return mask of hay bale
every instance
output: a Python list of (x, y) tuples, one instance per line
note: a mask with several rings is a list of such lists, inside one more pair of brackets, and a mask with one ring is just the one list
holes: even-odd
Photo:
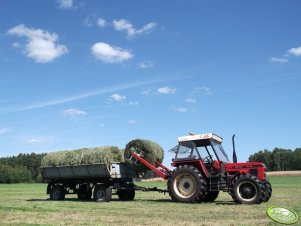
[(87, 148), (80, 149), (68, 151), (61, 151), (49, 153), (45, 156), (43, 158), (41, 162), (41, 167), (52, 166), (57, 166), (78, 165), (89, 164), (104, 163), (108, 164), (116, 162), (124, 162), (123, 156), (123, 152), (118, 149), (118, 147), (112, 146), (103, 146), (105, 147)]
[(158, 144), (154, 142), (149, 140), (136, 139), (131, 141), (126, 145), (126, 147), (124, 151), (124, 156), (125, 162), (129, 164), (135, 171), (139, 173), (143, 173), (150, 169), (145, 166), (138, 163), (139, 164), (136, 164), (130, 160), (131, 158), (131, 151), (134, 150), (139, 150), (143, 151), (144, 155), (144, 159), (146, 160), (153, 165), (155, 165), (155, 161), (162, 163), (164, 156), (164, 152), (161, 146)]

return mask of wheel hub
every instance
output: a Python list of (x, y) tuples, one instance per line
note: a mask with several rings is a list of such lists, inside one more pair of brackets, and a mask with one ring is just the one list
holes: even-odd
[(253, 183), (249, 181), (244, 181), (246, 182), (241, 183), (239, 187), (238, 188), (238, 193), (242, 199), (247, 200), (252, 200), (256, 197), (257, 193), (258, 192), (256, 187)]
[(192, 175), (188, 174), (182, 174), (177, 177), (175, 181), (175, 190), (179, 196), (180, 196), (183, 198), (188, 198), (192, 196), (195, 193), (196, 189), (196, 183), (195, 179)]

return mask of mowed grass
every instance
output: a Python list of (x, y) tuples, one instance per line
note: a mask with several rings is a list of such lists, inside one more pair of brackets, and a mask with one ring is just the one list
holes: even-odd
[[(280, 225), (269, 219), (266, 215), (267, 208), (273, 206), (281, 206), (288, 207), (296, 211), (299, 216), (301, 216), (301, 176), (294, 176), (288, 177), (275, 176), (270, 178), (273, 188), (273, 193), (269, 202), (258, 205), (236, 205), (227, 193), (221, 192), (217, 200), (213, 203), (188, 204), (172, 202), (167, 194), (155, 192), (136, 192), (136, 196), (134, 201), (124, 202), (118, 200), (117, 196), (113, 196), (113, 200), (108, 203), (97, 203), (93, 201), (78, 201), (75, 195), (68, 195), (64, 201), (51, 201), (46, 193), (47, 184), (14, 184), (8, 185), (4, 184), (0, 185), (0, 225), (123, 225), (221, 225)], [(150, 183), (141, 183), (136, 184), (141, 186), (166, 188), (166, 183), (162, 182)], [(300, 221), (295, 225), (301, 224)]]

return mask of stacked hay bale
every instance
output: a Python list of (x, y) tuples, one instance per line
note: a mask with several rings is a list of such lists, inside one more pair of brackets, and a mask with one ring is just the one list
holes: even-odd
[(148, 140), (136, 139), (129, 142), (126, 146), (125, 150), (119, 148), (114, 146), (108, 146), (92, 148), (86, 148), (68, 151), (61, 151), (49, 153), (45, 156), (43, 158), (41, 162), (41, 167), (51, 167), (75, 165), (80, 165), (102, 163), (109, 164), (117, 162), (124, 162), (128, 164), (138, 173), (142, 174), (146, 173), (150, 169), (138, 162), (137, 160), (138, 164), (132, 161), (135, 158), (131, 157), (131, 151), (143, 151), (143, 158), (149, 162), (153, 165), (155, 165), (155, 161), (162, 162), (164, 156), (164, 152), (161, 146), (155, 142)]
[(118, 147), (112, 146), (103, 146), (105, 147), (87, 148), (80, 149), (69, 151), (62, 151), (54, 152), (50, 153), (43, 157), (41, 164), (42, 167), (51, 166), (56, 166), (79, 165), (88, 164), (105, 163), (107, 164), (115, 162), (124, 162), (123, 154)]
[(149, 168), (141, 164), (140, 162), (132, 161), (133, 159), (131, 153), (133, 151), (137, 152), (142, 151), (143, 153), (143, 158), (153, 165), (155, 165), (156, 160), (157, 161), (161, 163), (162, 163), (164, 156), (164, 152), (161, 146), (158, 144), (154, 142), (149, 140), (136, 139), (131, 141), (126, 145), (126, 147), (124, 151), (124, 156), (125, 162), (129, 164), (136, 172), (143, 173), (150, 169)]

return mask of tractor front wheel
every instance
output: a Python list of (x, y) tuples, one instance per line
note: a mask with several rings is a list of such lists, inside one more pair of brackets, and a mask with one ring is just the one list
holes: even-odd
[(258, 204), (262, 202), (263, 201), (265, 192), (264, 191), (264, 187), (261, 181), (256, 177), (252, 175), (240, 175), (237, 179), (233, 184), (233, 186), (231, 189), (231, 194), (234, 201), (239, 204)]
[(193, 166), (189, 165), (182, 165), (173, 171), (171, 178), (168, 181), (168, 185), (169, 195), (171, 196), (172, 200), (180, 202), (189, 203), (195, 203), (199, 201), (199, 200), (203, 198), (206, 192), (206, 182), (198, 169)]
[(264, 181), (265, 192), (263, 201), (266, 202), (269, 200), (272, 194), (272, 187), (269, 181), (267, 180)]

